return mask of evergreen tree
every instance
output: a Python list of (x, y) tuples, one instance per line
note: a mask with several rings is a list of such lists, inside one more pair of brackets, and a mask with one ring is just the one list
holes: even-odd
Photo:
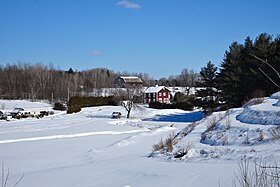
[(72, 74), (74, 74), (74, 72), (72, 68), (68, 68), (70, 69), (67, 71), (67, 73)]
[(218, 75), (218, 88), (220, 92), (221, 101), (223, 101), (225, 108), (238, 107), (242, 105), (245, 101), (257, 96), (262, 96), (260, 93), (264, 95), (269, 95), (279, 90), (279, 88), (273, 84), (271, 80), (268, 77), (276, 81), (280, 84), (280, 80), (277, 74), (270, 66), (276, 69), (276, 71), (280, 72), (280, 42), (278, 36), (274, 41), (271, 35), (264, 33), (258, 36), (253, 43), (250, 37), (247, 37), (244, 44), (240, 44), (234, 41), (230, 46), (228, 51), (226, 51), (225, 56), (221, 65), (220, 72)]
[(200, 80), (201, 81), (197, 82), (197, 86), (201, 88), (199, 89), (201, 90), (197, 91), (197, 95), (200, 99), (201, 98), (198, 105), (207, 111), (213, 111), (217, 106), (217, 92), (216, 85), (217, 87), (216, 80), (217, 72), (217, 68), (210, 60), (205, 67), (201, 68), (200, 75)]
[(220, 98), (223, 103), (223, 108), (225, 109), (239, 106), (241, 105), (245, 95), (242, 91), (243, 89), (241, 86), (241, 82), (242, 68), (241, 70), (242, 57), (243, 45), (236, 43), (238, 42), (233, 42), (229, 48), (229, 51), (226, 51), (224, 59), (221, 65), (220, 71), (217, 77), (218, 87), (219, 90), (221, 90), (219, 94)]
[(268, 95), (278, 90), (276, 88), (273, 84), (266, 76), (263, 72), (264, 72), (270, 77), (275, 80), (276, 76), (276, 75), (268, 65), (258, 60), (261, 59), (265, 61), (274, 67), (278, 69), (279, 69), (279, 60), (274, 60), (277, 59), (276, 42), (274, 41), (272, 36), (266, 33), (262, 33), (256, 39), (254, 43), (254, 54), (252, 54), (259, 59), (256, 59), (255, 57), (255, 61), (254, 61), (256, 65), (258, 70), (258, 74), (256, 78), (256, 83), (257, 89), (261, 89), (265, 91)]

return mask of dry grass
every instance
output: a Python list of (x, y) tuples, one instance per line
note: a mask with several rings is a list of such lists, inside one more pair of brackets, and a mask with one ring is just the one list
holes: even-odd
[(207, 120), (207, 131), (212, 131), (216, 126), (217, 128), (218, 123), (223, 119), (223, 116), (221, 115), (217, 115), (219, 116), (213, 116)]
[(250, 144), (249, 131), (247, 131), (245, 138), (243, 143), (246, 144)]
[(261, 131), (260, 129), (259, 134), (258, 140), (261, 141), (264, 139), (264, 134), (262, 129)]
[(174, 140), (174, 136), (169, 135), (169, 137), (165, 140), (164, 144), (167, 152), (172, 152), (173, 150)]
[(260, 97), (258, 98), (254, 98), (250, 100), (243, 105), (244, 108), (248, 108), (247, 107), (259, 104), (263, 103), (264, 99), (264, 97)]
[(270, 135), (272, 140), (279, 140), (280, 138), (280, 126), (276, 126), (278, 127), (273, 127), (269, 129)]
[(226, 118), (225, 121), (225, 129), (228, 130), (231, 128), (232, 122), (229, 115), (228, 115), (224, 118)]
[[(10, 179), (10, 171), (9, 169), (5, 169), (4, 162), (2, 162), (1, 175), (1, 187), (8, 187), (8, 183)], [(17, 186), (23, 178), (24, 176), (23, 174), (20, 179), (13, 185), (13, 187)]]
[(177, 140), (175, 140), (174, 135), (175, 134), (170, 134), (163, 142), (162, 138), (159, 143), (153, 145), (153, 150), (155, 151), (159, 151), (163, 153), (166, 152), (171, 152), (173, 151), (173, 147), (176, 143), (177, 145)]
[(153, 150), (155, 151), (159, 151), (164, 149), (164, 144), (162, 138), (159, 143), (153, 145)]

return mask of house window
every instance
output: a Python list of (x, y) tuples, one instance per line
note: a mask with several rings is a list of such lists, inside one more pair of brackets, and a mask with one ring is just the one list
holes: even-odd
[(166, 96), (166, 92), (163, 92), (163, 96), (165, 97)]
[(160, 98), (162, 95), (162, 93), (160, 91), (159, 94)]

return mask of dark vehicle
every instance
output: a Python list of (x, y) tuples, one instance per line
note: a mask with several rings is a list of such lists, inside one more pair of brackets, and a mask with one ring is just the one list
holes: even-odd
[(0, 112), (0, 120), (3, 119), (5, 119), (4, 114), (1, 110)]
[(55, 113), (52, 111), (40, 111), (39, 117), (41, 118), (45, 116), (53, 115)]
[(24, 111), (24, 109), (22, 108), (16, 108), (10, 113), (12, 117), (13, 118), (20, 119), (21, 117), (22, 111)]
[(113, 111), (112, 116), (113, 119), (117, 119), (121, 118), (121, 115), (123, 115), (119, 112), (114, 112)]

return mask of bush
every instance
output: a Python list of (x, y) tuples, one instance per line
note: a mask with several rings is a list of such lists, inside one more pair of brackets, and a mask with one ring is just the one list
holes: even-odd
[(161, 140), (159, 143), (153, 145), (154, 152), (155, 151), (162, 151), (163, 150), (165, 146), (162, 139)]
[(74, 105), (76, 106), (69, 106), (67, 110), (67, 114), (77, 113), (81, 111), (81, 107), (78, 105)]
[(248, 159), (243, 159), (239, 164), (238, 172), (236, 174), (237, 184), (235, 180), (234, 183), (234, 187), (240, 186), (241, 187), (279, 187), (280, 183), (280, 178), (279, 167), (277, 164), (270, 166), (261, 161), (254, 161), (252, 166), (251, 167)]
[(81, 107), (91, 107), (95, 106), (112, 105), (117, 105), (117, 103), (114, 97), (113, 96), (105, 97), (86, 97), (74, 96), (76, 97), (71, 97), (69, 101), (68, 106), (74, 106), (79, 105)]
[(161, 153), (165, 153), (170, 152), (170, 154), (173, 150), (173, 145), (177, 144), (178, 143), (175, 139), (174, 134), (170, 134), (163, 142), (162, 138), (158, 144), (154, 144), (153, 147), (154, 151), (160, 151)]
[(66, 110), (66, 106), (63, 104), (59, 102), (56, 102), (54, 105), (53, 109), (55, 110), (59, 110), (64, 111)]

